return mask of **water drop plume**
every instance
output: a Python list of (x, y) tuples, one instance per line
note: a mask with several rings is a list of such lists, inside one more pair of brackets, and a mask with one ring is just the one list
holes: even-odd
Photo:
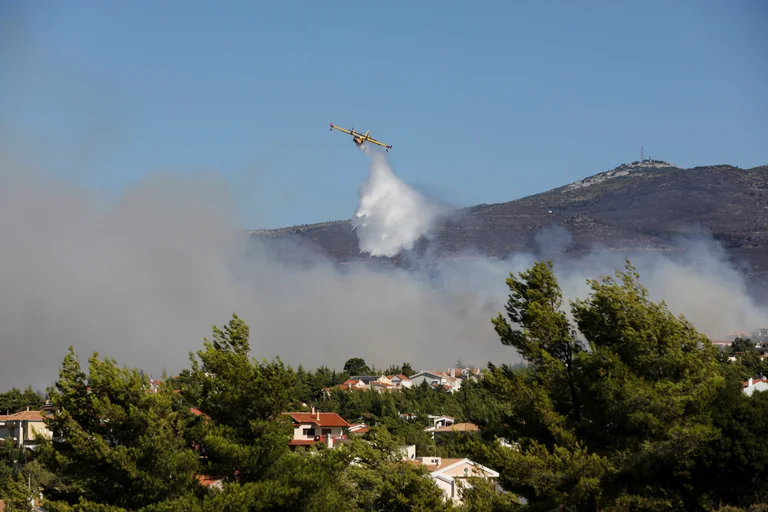
[(392, 170), (383, 153), (368, 150), (371, 160), (370, 176), (359, 186), (359, 206), (352, 222), (358, 238), (361, 253), (367, 253), (373, 256), (393, 257), (405, 250), (410, 250), (421, 237), (430, 237), (438, 220), (445, 211), (443, 206), (430, 201), (399, 178)]

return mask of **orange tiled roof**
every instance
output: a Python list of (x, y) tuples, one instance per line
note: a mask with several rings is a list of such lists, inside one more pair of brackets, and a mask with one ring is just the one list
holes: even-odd
[(409, 459), (408, 462), (413, 465), (418, 466), (424, 466), (431, 472), (433, 472), (444, 468), (465, 459), (461, 458), (442, 458), (439, 464), (427, 464), (415, 459)]
[(206, 418), (208, 420), (210, 420), (210, 416), (204, 413), (198, 409), (196, 408), (190, 408), (189, 411), (193, 414), (197, 416), (202, 416)]
[(38, 411), (23, 411), (18, 413), (7, 415), (0, 415), (0, 421), (38, 421), (43, 422), (43, 417), (41, 411), (37, 410)]
[(196, 475), (196, 477), (201, 484), (205, 486), (210, 486), (214, 484), (219, 481), (223, 480), (223, 478), (219, 478), (207, 475)]
[(304, 412), (286, 412), (285, 414), (290, 415), (295, 423), (308, 423), (316, 425), (320, 427), (348, 427), (351, 425), (347, 422), (336, 413), (322, 412), (318, 413)]
[(289, 441), (289, 445), (294, 446), (309, 446), (317, 442), (318, 441), (316, 441), (312, 439), (308, 440), (300, 439), (293, 439)]

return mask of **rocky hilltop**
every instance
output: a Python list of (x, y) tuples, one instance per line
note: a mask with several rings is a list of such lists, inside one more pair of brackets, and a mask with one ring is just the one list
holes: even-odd
[[(623, 165), (546, 192), (503, 203), (478, 205), (460, 210), (443, 222), (429, 250), (439, 258), (448, 258), (465, 251), (473, 251), (486, 256), (503, 258), (516, 251), (538, 251), (537, 233), (546, 228), (563, 227), (572, 235), (564, 251), (576, 255), (598, 247), (619, 250), (674, 250), (674, 240), (677, 236), (704, 232), (715, 238), (726, 250), (732, 259), (740, 264), (749, 279), (768, 282), (768, 166), (744, 169), (729, 165), (704, 166), (686, 169), (660, 160), (644, 160)], [(370, 260), (368, 255), (361, 255), (350, 222), (347, 220), (253, 232), (257, 236), (299, 241), (314, 247), (340, 263)], [(399, 264), (403, 257), (392, 260), (381, 258), (382, 263)]]

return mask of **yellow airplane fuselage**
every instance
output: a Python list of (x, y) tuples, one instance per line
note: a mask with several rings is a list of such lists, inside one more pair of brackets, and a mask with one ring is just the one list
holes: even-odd
[(353, 139), (354, 141), (358, 146), (363, 144), (367, 139), (368, 141), (368, 136), (370, 132), (370, 130), (368, 130), (365, 134), (365, 135), (361, 137), (359, 136), (354, 136)]

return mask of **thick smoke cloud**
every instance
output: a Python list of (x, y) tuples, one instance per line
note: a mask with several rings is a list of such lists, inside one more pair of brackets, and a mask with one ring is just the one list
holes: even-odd
[(446, 293), (425, 277), (399, 272), (358, 268), (342, 271), (316, 254), (299, 264), (283, 263), (293, 258), (274, 258), (269, 242), (250, 241), (241, 227), (235, 226), (226, 187), (214, 176), (201, 176), (196, 179), (161, 176), (143, 181), (109, 204), (91, 193), (42, 178), (23, 177), (4, 162), (7, 172), (0, 172), (0, 388), (32, 384), (41, 388), (55, 380), (59, 364), (70, 343), (84, 358), (95, 351), (157, 375), (164, 368), (173, 374), (187, 363), (187, 352), (199, 348), (212, 323), (223, 324), (234, 311), (252, 326), (254, 356), (268, 358), (278, 356), (291, 365), (341, 367), (347, 358), (360, 356), (377, 365), (410, 361), (417, 367), (450, 366), (460, 357), (482, 366), (487, 358), (513, 360), (515, 355), (495, 342), (489, 318), (498, 308), (468, 296)]
[(226, 183), (216, 175), (201, 175), (195, 178), (160, 175), (145, 180), (124, 192), (116, 201), (107, 202), (92, 192), (20, 172), (7, 158), (0, 165), (0, 389), (30, 384), (41, 389), (52, 382), (70, 343), (84, 359), (94, 351), (158, 375), (164, 369), (174, 374), (187, 365), (187, 353), (198, 349), (213, 323), (222, 325), (234, 311), (251, 325), (253, 356), (268, 359), (278, 355), (289, 364), (313, 368), (323, 364), (339, 369), (349, 357), (362, 357), (379, 366), (408, 361), (416, 368), (448, 368), (458, 360), (477, 365), (518, 361), (515, 351), (500, 344), (489, 319), (504, 309), (508, 291), (504, 282), (509, 273), (524, 270), (538, 257), (554, 259), (566, 296), (584, 296), (588, 290), (584, 281), (623, 266), (623, 255), (632, 257), (653, 297), (666, 299), (673, 311), (687, 315), (705, 334), (718, 339), (731, 330), (759, 327), (766, 315), (747, 296), (743, 281), (717, 247), (705, 241), (691, 241), (682, 261), (656, 254), (621, 255), (599, 250), (580, 260), (568, 259), (564, 252), (569, 234), (564, 230), (542, 232), (537, 254), (514, 254), (502, 262), (468, 254), (440, 263), (436, 270), (410, 272), (361, 266), (339, 267), (297, 245), (289, 247), (293, 257), (270, 242), (250, 239), (236, 222)]

